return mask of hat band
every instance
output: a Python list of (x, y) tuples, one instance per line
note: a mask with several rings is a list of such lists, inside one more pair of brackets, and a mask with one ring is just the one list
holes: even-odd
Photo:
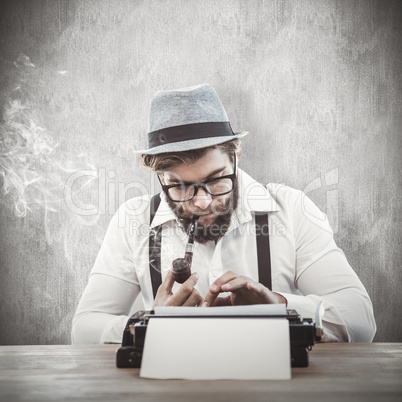
[(207, 122), (205, 123), (196, 123), (177, 126), (169, 127), (151, 132), (148, 133), (148, 141), (149, 149), (165, 144), (185, 141), (205, 138), (229, 136), (235, 135), (232, 130), (229, 122)]

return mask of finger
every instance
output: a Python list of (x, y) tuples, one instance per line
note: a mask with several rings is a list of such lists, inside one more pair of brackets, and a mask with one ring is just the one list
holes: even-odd
[(216, 294), (208, 292), (204, 299), (204, 304), (206, 307), (211, 306), (209, 307), (218, 306), (224, 306), (231, 305), (231, 297), (230, 295), (225, 297), (219, 297), (219, 293), (216, 293)]
[(157, 306), (165, 305), (166, 301), (172, 294), (172, 289), (174, 281), (171, 271), (168, 271), (168, 272), (164, 280), (157, 290), (157, 292), (152, 309), (153, 309)]
[(267, 288), (261, 284), (260, 283), (250, 282), (246, 284), (248, 289), (249, 290), (259, 295), (264, 295)]
[(233, 291), (241, 289), (247, 287), (248, 283), (252, 283), (255, 282), (251, 280), (251, 279), (244, 276), (238, 276), (226, 283), (221, 286), (222, 291)]
[(175, 282), (173, 275), (171, 271), (172, 270), (168, 270), (167, 274), (164, 280), (160, 286), (160, 288), (164, 291), (169, 294), (171, 294), (172, 289)]
[(231, 305), (230, 300), (230, 296), (226, 296), (228, 297), (217, 297), (215, 300), (213, 305), (211, 305), (211, 307), (224, 306), (226, 306)]
[(183, 306), (190, 306), (192, 307), (197, 306), (201, 306), (203, 302), (203, 298), (202, 297), (196, 289), (193, 289), (193, 290), (190, 295), (185, 301), (183, 304)]
[(221, 286), (226, 283), (232, 280), (238, 275), (231, 271), (227, 271), (221, 276), (212, 283), (210, 287), (209, 292), (213, 293), (217, 293), (221, 292)]
[(184, 301), (185, 302), (192, 292), (196, 283), (197, 283), (199, 277), (198, 273), (193, 273), (179, 288), (174, 295), (172, 295), (169, 301), (169, 304), (178, 306), (183, 305)]
[(262, 302), (267, 303), (278, 303), (277, 299), (274, 294), (270, 290), (260, 283), (251, 282), (247, 284), (247, 289), (259, 296), (261, 297)]
[(208, 306), (212, 306), (214, 303), (216, 298), (218, 297), (219, 293), (212, 293), (209, 291), (208, 291), (204, 299), (204, 303), (207, 303)]

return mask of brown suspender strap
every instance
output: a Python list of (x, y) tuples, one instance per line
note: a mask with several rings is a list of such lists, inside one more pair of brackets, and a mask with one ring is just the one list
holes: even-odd
[(267, 213), (259, 214), (256, 213), (255, 216), (256, 232), (257, 250), (258, 264), (259, 282), (272, 291), (271, 266), (269, 234), (268, 215)]
[[(161, 238), (162, 224), (150, 230), (149, 237), (149, 267), (154, 299), (155, 299), (157, 291), (162, 282), (161, 267)], [(150, 226), (161, 201), (160, 194), (156, 194), (151, 198), (150, 207)]]

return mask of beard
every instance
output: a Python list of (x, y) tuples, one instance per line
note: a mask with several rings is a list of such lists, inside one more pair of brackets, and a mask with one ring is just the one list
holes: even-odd
[[(208, 225), (202, 225), (198, 220), (195, 231), (194, 240), (199, 243), (204, 244), (210, 241), (217, 243), (218, 240), (223, 237), (228, 230), (233, 212), (235, 211), (238, 205), (239, 188), (237, 178), (234, 182), (233, 190), (229, 197), (223, 203), (214, 205), (206, 211), (203, 211), (203, 214), (208, 214), (212, 213), (217, 214), (217, 216), (212, 224)], [(198, 215), (202, 216), (202, 214), (198, 214), (184, 209), (182, 205), (179, 203), (171, 201), (167, 196), (166, 198), (169, 206), (181, 222), (184, 230), (187, 232), (194, 216)]]

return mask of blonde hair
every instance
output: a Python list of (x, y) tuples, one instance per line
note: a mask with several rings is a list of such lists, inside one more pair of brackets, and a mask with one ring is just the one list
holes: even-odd
[(210, 147), (178, 152), (164, 153), (153, 155), (144, 154), (140, 156), (143, 166), (149, 170), (154, 171), (162, 171), (171, 169), (181, 164), (192, 164), (204, 156), (210, 149), (217, 149), (228, 155), (231, 161), (233, 158), (234, 154), (241, 150), (241, 140), (238, 138), (219, 144)]

